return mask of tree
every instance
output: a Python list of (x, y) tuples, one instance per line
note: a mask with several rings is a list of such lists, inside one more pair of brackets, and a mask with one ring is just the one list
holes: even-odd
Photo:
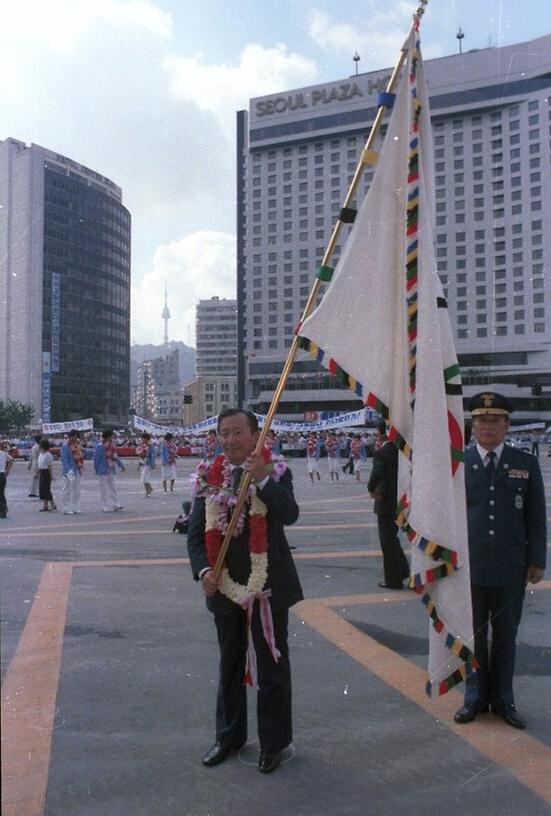
[(35, 411), (31, 404), (26, 404), (16, 400), (9, 400), (5, 403), (0, 400), (0, 432), (6, 433), (13, 430), (17, 432), (32, 422)]

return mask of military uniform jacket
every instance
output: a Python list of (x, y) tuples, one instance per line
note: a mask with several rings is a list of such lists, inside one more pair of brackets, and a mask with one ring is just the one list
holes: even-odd
[(476, 447), (469, 448), (465, 455), (465, 469), (471, 584), (483, 586), (506, 586), (525, 583), (528, 565), (545, 568), (546, 556), (546, 513), (543, 481), (537, 459), (525, 452), (504, 445), (496, 470), (495, 483), (491, 485), (487, 472)]
[(373, 509), (376, 514), (396, 514), (397, 504), (397, 483), (399, 450), (394, 443), (387, 441), (379, 448), (374, 451), (373, 458), (373, 465), (367, 488), (368, 492), (378, 491), (382, 497), (375, 499)]
[[(299, 509), (294, 497), (291, 472), (287, 468), (278, 482), (270, 478), (264, 487), (258, 491), (258, 497), (267, 505), (268, 545), (268, 578), (265, 587), (271, 589), (271, 606), (275, 609), (288, 608), (304, 598), (296, 569), (284, 531), (284, 524), (292, 524), (298, 519)], [(200, 572), (209, 565), (205, 544), (205, 498), (196, 498), (188, 524), (188, 551), (194, 578), (198, 580)], [(231, 541), (226, 558), (226, 562), (231, 578), (242, 584), (246, 584), (250, 574), (248, 506), (246, 503), (246, 513), (244, 527), (242, 533)], [(208, 608), (217, 614), (231, 611), (236, 605), (219, 592), (206, 599)]]

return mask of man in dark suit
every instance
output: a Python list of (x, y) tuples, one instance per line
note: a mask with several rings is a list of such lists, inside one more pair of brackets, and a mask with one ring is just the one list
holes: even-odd
[[(263, 590), (268, 590), (275, 645), (280, 655), (276, 660), (267, 640), (259, 609), (260, 600), (254, 600), (251, 629), (256, 655), (258, 674), (257, 718), (260, 746), (259, 770), (266, 774), (276, 769), (281, 762), (281, 752), (292, 742), (291, 682), (288, 645), (288, 609), (304, 597), (284, 531), (284, 524), (293, 524), (300, 512), (294, 497), (291, 472), (288, 468), (279, 473), (279, 463), (271, 475), (262, 455), (255, 452), (258, 435), (258, 425), (254, 413), (237, 409), (229, 409), (219, 414), (218, 431), (223, 454), (210, 466), (226, 474), (226, 493), (240, 479), (241, 469), (251, 474), (257, 496), (267, 509), (268, 577)], [(201, 582), (209, 610), (214, 613), (220, 651), (220, 670), (216, 714), (216, 742), (203, 758), (205, 766), (215, 766), (247, 741), (247, 705), (244, 681), (247, 652), (247, 619), (243, 608), (220, 591), (224, 586), (220, 579), (215, 579), (206, 545), (205, 525), (212, 512), (208, 490), (205, 496), (196, 498), (188, 525), (188, 550), (194, 578)], [(245, 507), (242, 531), (232, 539), (225, 561), (230, 577), (241, 585), (246, 585), (251, 574), (251, 529), (255, 526), (250, 523), (250, 498)]]
[[(512, 727), (523, 729), (525, 725), (516, 712), (513, 693), (516, 635), (522, 612), (526, 583), (537, 584), (543, 577), (546, 559), (546, 512), (543, 482), (537, 459), (530, 454), (504, 444), (513, 405), (507, 398), (494, 392), (484, 392), (470, 399), (468, 406), (473, 418), (473, 432), (478, 443), (465, 451), (465, 467), (470, 565), (475, 655), (481, 667), (466, 680), (464, 706), (456, 712), (454, 719), (459, 724), (471, 722), (478, 713), (487, 712), (489, 706)], [(491, 648), (487, 645), (490, 624), (492, 629)]]
[(386, 436), (386, 426), (383, 420), (378, 426), (377, 445), (373, 455), (373, 465), (367, 487), (369, 494), (375, 500), (373, 509), (377, 516), (379, 539), (383, 557), (384, 583), (378, 583), (381, 588), (401, 590), (403, 581), (409, 574), (409, 564), (400, 544), (396, 522), (397, 503), (398, 449)]

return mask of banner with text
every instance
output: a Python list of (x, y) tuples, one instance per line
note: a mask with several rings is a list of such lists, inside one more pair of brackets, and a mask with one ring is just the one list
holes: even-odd
[(81, 419), (68, 422), (46, 423), (42, 423), (42, 433), (65, 433), (71, 430), (86, 431), (93, 430), (93, 418), (89, 418), (85, 419)]
[[(272, 421), (271, 427), (274, 432), (308, 432), (349, 428), (363, 426), (380, 418), (376, 411), (364, 408), (359, 410), (326, 419), (309, 422), (296, 422), (276, 419)], [(199, 423), (187, 427), (177, 426), (161, 426), (141, 417), (134, 415), (134, 426), (137, 430), (144, 431), (156, 436), (164, 435), (169, 432), (175, 435), (197, 435), (217, 428), (217, 417), (213, 416)], [(265, 415), (255, 414), (262, 428), (266, 419)]]

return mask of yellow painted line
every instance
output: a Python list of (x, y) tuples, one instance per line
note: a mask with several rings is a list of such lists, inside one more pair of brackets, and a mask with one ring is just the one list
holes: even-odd
[(286, 529), (290, 534), (293, 531), (307, 531), (330, 530), (353, 529), (364, 529), (376, 527), (376, 523), (351, 523), (347, 524), (342, 524), (305, 525), (294, 525)]
[(158, 559), (136, 559), (104, 560), (94, 560), (73, 562), (72, 567), (103, 567), (146, 566), (186, 565), (190, 563), (188, 558), (162, 558)]
[(420, 707), (485, 756), (503, 767), (524, 785), (545, 800), (551, 802), (551, 749), (525, 732), (514, 731), (501, 720), (490, 714), (481, 716), (471, 724), (460, 726), (453, 721), (453, 714), (461, 704), (462, 697), (456, 690), (438, 699), (429, 699), (424, 692), (425, 672), (413, 663), (384, 646), (360, 631), (329, 607), (326, 600), (301, 602), (292, 610), (313, 629), (409, 700)]
[(98, 531), (94, 530), (45, 530), (39, 532), (15, 533), (9, 536), (10, 539), (33, 538), (39, 538), (84, 537), (118, 537), (122, 535), (140, 536), (159, 535), (175, 536), (179, 535), (166, 528), (157, 530), (155, 529), (129, 529), (123, 530), (119, 529)]
[(355, 496), (341, 496), (333, 498), (327, 498), (312, 500), (300, 500), (300, 508), (307, 506), (314, 505), (319, 506), (321, 501), (325, 505), (332, 503), (337, 503), (342, 506), (343, 502), (355, 502), (360, 501), (364, 503), (369, 500), (366, 491), (363, 494)]
[(293, 551), (293, 560), (322, 560), (325, 558), (335, 559), (342, 558), (369, 557), (382, 557), (382, 551), (361, 550), (337, 551), (318, 552), (301, 552)]
[[(57, 529), (65, 529), (70, 526), (71, 529), (80, 528), (86, 529), (90, 524), (95, 527), (117, 525), (168, 520), (175, 520), (175, 514), (165, 515), (152, 515), (145, 517), (131, 517), (127, 513), (123, 513), (102, 514), (102, 521), (95, 517), (86, 518), (79, 521), (70, 521), (69, 518), (63, 517), (64, 520), (48, 525), (47, 532)], [(19, 527), (9, 528), (10, 534), (19, 532), (24, 533), (29, 531), (29, 526), (25, 527)], [(112, 515), (109, 519), (103, 517), (107, 515)]]
[[(351, 511), (348, 509), (313, 510), (303, 511), (301, 508), (300, 515), (301, 518), (304, 515), (310, 515), (314, 516), (321, 515), (338, 515), (349, 514)], [(360, 514), (373, 514), (373, 510), (368, 508), (363, 509), (359, 509), (355, 508), (353, 512), (355, 515)]]
[(44, 571), (28, 618), (2, 688), (2, 813), (6, 816), (41, 816), (44, 807), (62, 651), (63, 637), (72, 569), (70, 563), (47, 564)]
[[(141, 530), (132, 529), (120, 530), (122, 529), (100, 531), (94, 530), (72, 530), (46, 529), (34, 532), (16, 533), (9, 533), (8, 538), (12, 539), (25, 538), (72, 537), (79, 535), (90, 537), (109, 537), (122, 535), (143, 536), (157, 535), (176, 536), (171, 529), (159, 529), (150, 528)], [(307, 525), (295, 525), (287, 529), (290, 535), (293, 531), (312, 532), (327, 530), (364, 529), (376, 527), (375, 523), (358, 523), (353, 524)]]
[[(108, 567), (183, 565), (190, 562), (185, 558), (133, 559), (114, 561), (95, 561), (65, 562), (46, 565), (28, 618), (2, 687), (2, 717), (3, 739), (2, 766), (2, 816), (42, 816), (44, 808), (68, 599), (72, 573), (75, 567), (103, 568)], [(416, 598), (413, 593), (395, 593), (388, 595), (383, 592), (368, 595), (340, 596), (301, 602), (293, 611), (313, 628), (405, 696), (444, 723), (459, 736), (516, 776), (522, 783), (541, 796), (549, 795), (548, 771), (551, 750), (526, 734), (515, 732), (513, 737), (509, 728), (500, 721), (485, 721), (481, 718), (466, 728), (454, 725), (452, 715), (460, 700), (457, 692), (431, 702), (421, 690), (424, 686), (424, 672), (414, 664), (373, 640), (342, 619), (331, 607), (409, 601)], [(334, 551), (296, 554), (297, 559), (356, 557), (360, 555), (381, 555), (373, 551)], [(535, 585), (534, 590), (550, 589), (551, 580)]]
[[(420, 596), (412, 591), (396, 592), (390, 592), (387, 597), (383, 589), (380, 593), (364, 595), (349, 595), (328, 597), (324, 595), (323, 603), (329, 607), (340, 607), (361, 604), (368, 604), (381, 602), (381, 596), (385, 594), (385, 602), (387, 599), (394, 602), (410, 600), (418, 600)], [(539, 591), (551, 589), (551, 580), (542, 580), (536, 585), (528, 584), (527, 594), (533, 591)], [(293, 558), (299, 558), (296, 554)]]

